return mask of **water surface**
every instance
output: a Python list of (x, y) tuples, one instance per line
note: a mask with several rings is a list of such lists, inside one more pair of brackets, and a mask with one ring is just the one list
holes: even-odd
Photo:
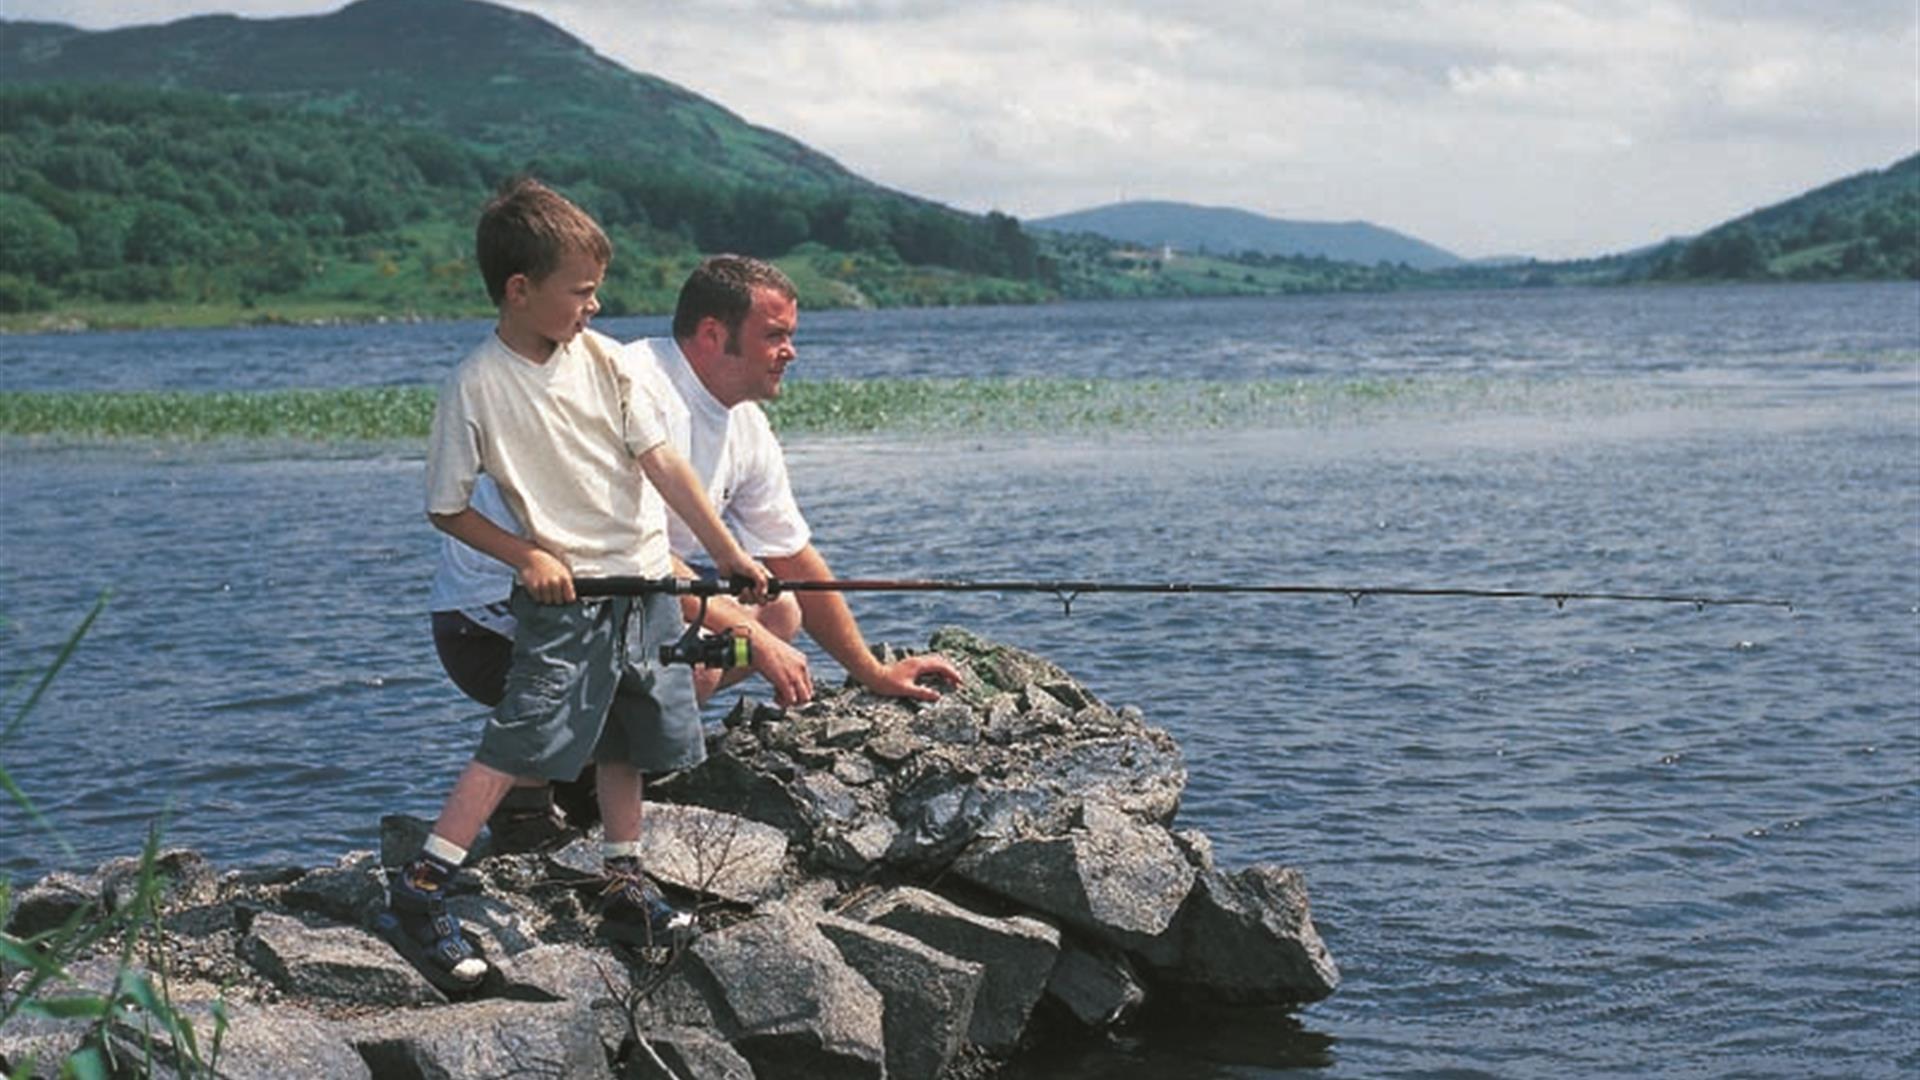
[[(798, 377), (1035, 375), (1196, 379), (1410, 379), (1416, 391), (1384, 406), (1337, 406), (1243, 431), (812, 437), (790, 444), (794, 482), (827, 556), (847, 576), (1055, 577), (1705, 592), (1792, 598), (1797, 610), (1547, 602), (1083, 596), (1068, 618), (1045, 596), (859, 595), (854, 602), (871, 639), (918, 645), (941, 623), (958, 623), (1053, 656), (1114, 704), (1134, 704), (1181, 741), (1191, 772), (1181, 823), (1207, 831), (1228, 867), (1272, 860), (1301, 867), (1344, 985), (1291, 1020), (1261, 1014), (1202, 1031), (1156, 1028), (1039, 1062), (1031, 1076), (1255, 1077), (1309, 1068), (1337, 1076), (1904, 1076), (1920, 1068), (1920, 296), (1905, 285), (1408, 295), (804, 316)], [(436, 669), (422, 612), (433, 544), (420, 513), (419, 447), (65, 447), (13, 442), (0, 459), (0, 598), (8, 679), (46, 661), (104, 588), (115, 592), (92, 636), (0, 759), (73, 844), (69, 854), (7, 807), (0, 808), (0, 871), (19, 879), (134, 851), (149, 821), (227, 865), (316, 860), (375, 843), (380, 813), (432, 813), (475, 738), (477, 718)], [(251, 387), (436, 381), (482, 325), (0, 338), (0, 387)]]

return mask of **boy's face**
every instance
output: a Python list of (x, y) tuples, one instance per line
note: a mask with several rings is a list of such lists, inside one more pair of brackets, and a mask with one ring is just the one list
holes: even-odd
[(521, 274), (508, 280), (502, 320), (510, 322), (515, 330), (554, 347), (564, 344), (582, 331), (599, 308), (597, 293), (605, 272), (605, 264), (583, 252), (571, 252), (562, 259), (553, 271), (537, 282)]

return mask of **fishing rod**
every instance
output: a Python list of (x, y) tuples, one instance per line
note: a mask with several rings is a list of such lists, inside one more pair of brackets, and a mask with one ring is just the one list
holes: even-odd
[[(1344, 596), (1355, 606), (1370, 595), (1427, 598), (1519, 599), (1549, 600), (1562, 610), (1571, 601), (1603, 601), (1692, 605), (1696, 610), (1726, 606), (1761, 606), (1793, 610), (1792, 601), (1771, 598), (1690, 594), (1387, 586), (1358, 586), (1285, 583), (1109, 582), (1093, 580), (1037, 580), (867, 579), (785, 580), (770, 577), (766, 586), (769, 599), (786, 592), (980, 592), (1051, 594), (1061, 603), (1066, 616), (1080, 595), (1098, 593), (1157, 594), (1244, 594)], [(700, 598), (700, 613), (679, 643), (661, 648), (663, 662), (699, 663), (720, 667), (744, 666), (748, 661), (745, 640), (718, 635), (695, 641), (710, 597), (746, 592), (747, 579), (612, 577), (574, 579), (575, 593), (581, 596), (623, 596), (667, 594)]]

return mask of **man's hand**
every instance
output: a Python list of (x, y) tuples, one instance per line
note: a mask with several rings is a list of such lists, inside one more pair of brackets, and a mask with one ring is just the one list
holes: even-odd
[(750, 636), (750, 667), (766, 680), (773, 693), (776, 704), (786, 707), (802, 705), (813, 699), (814, 689), (807, 659), (803, 653), (773, 633), (757, 625), (746, 629)]
[(882, 668), (876, 676), (862, 683), (869, 691), (879, 695), (923, 701), (937, 701), (941, 696), (939, 692), (921, 680), (930, 679), (944, 683), (950, 688), (957, 688), (961, 682), (961, 675), (958, 669), (944, 657), (934, 654), (922, 654), (903, 658)]
[(543, 604), (559, 604), (572, 603), (576, 598), (571, 571), (564, 562), (542, 549), (536, 547), (531, 549), (518, 569), (519, 581), (535, 600)]

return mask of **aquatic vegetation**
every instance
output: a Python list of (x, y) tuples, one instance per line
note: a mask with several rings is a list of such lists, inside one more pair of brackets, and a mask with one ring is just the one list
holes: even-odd
[[(1395, 409), (1436, 414), (1614, 408), (1621, 404), (1605, 384), (1460, 378), (1364, 378), (1237, 381), (1024, 378), (794, 380), (766, 410), (781, 433), (818, 435), (1024, 433), (1049, 434), (1283, 427), (1361, 420)], [(81, 440), (159, 439), (186, 441), (266, 439), (323, 442), (408, 441), (427, 436), (436, 392), (427, 386), (247, 392), (185, 392), (181, 391), (0, 393), (0, 435)]]
[(382, 441), (424, 437), (431, 422), (435, 391), (421, 387), (246, 392), (198, 392), (176, 391), (0, 393), (0, 434), (94, 440), (153, 438), (185, 440), (238, 439), (290, 439), (308, 441)]

